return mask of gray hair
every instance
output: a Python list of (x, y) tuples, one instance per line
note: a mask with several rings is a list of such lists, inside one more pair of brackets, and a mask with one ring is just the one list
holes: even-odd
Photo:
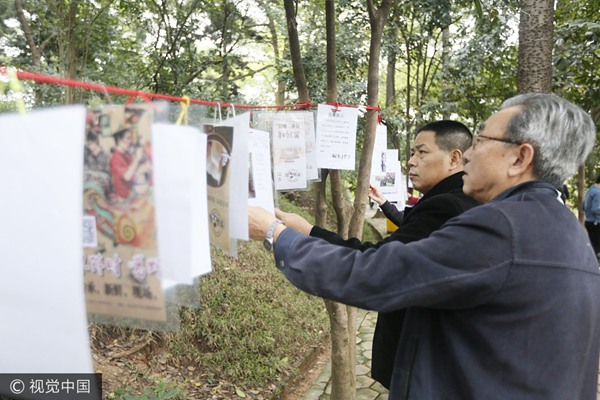
[(589, 114), (579, 107), (556, 95), (539, 93), (529, 93), (515, 96), (505, 101), (501, 108), (520, 107), (522, 111), (514, 115), (508, 124), (507, 136), (518, 142), (529, 143), (534, 147), (533, 170), (534, 175), (539, 179), (547, 181), (559, 188), (571, 176), (575, 174), (578, 167), (582, 165), (593, 147), (596, 135), (596, 129), (593, 121)]

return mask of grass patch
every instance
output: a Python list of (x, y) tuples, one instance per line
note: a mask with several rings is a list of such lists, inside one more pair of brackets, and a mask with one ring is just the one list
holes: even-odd
[(181, 330), (175, 334), (168, 334), (165, 343), (171, 355), (179, 361), (198, 366), (204, 371), (213, 371), (211, 379), (225, 377), (239, 385), (254, 387), (261, 387), (281, 380), (290, 374), (290, 364), (300, 362), (307, 349), (319, 345), (326, 332), (328, 319), (322, 300), (304, 293), (294, 288), (275, 267), (272, 254), (266, 252), (259, 242), (240, 243), (238, 259), (233, 259), (216, 250), (212, 251), (213, 273), (201, 279), (201, 309), (181, 309)]

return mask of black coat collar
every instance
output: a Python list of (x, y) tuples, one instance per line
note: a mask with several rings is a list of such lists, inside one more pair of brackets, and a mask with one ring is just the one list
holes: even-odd
[(456, 190), (462, 190), (463, 184), (462, 176), (465, 174), (461, 171), (456, 173), (445, 178), (436, 184), (430, 191), (423, 195), (423, 197), (418, 201), (421, 201), (434, 196)]

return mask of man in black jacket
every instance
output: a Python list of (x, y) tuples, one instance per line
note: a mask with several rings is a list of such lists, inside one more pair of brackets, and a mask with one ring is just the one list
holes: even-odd
[[(409, 174), (413, 187), (425, 195), (414, 206), (405, 208), (403, 218), (396, 231), (379, 243), (361, 242), (356, 238), (345, 240), (335, 233), (317, 226), (313, 226), (297, 214), (285, 213), (278, 210), (276, 216), (288, 226), (306, 234), (324, 239), (331, 243), (364, 251), (370, 248), (380, 247), (386, 243), (397, 241), (408, 243), (425, 238), (438, 229), (448, 220), (479, 204), (477, 201), (462, 192), (463, 154), (471, 145), (472, 135), (467, 126), (455, 121), (443, 120), (426, 124), (418, 130), (412, 149), (412, 155), (408, 162)], [(396, 351), (402, 327), (405, 309), (379, 314), (373, 341), (372, 377), (389, 389)], [(379, 193), (371, 189), (369, 194), (388, 214), (390, 208), (395, 208)]]

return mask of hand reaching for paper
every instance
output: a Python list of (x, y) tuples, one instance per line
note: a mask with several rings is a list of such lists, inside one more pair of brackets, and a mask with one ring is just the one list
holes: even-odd
[(284, 212), (277, 208), (275, 211), (277, 218), (284, 222), (286, 226), (304, 234), (309, 235), (314, 225), (311, 224), (302, 217), (296, 214)]
[(371, 184), (369, 184), (369, 190), (368, 194), (371, 199), (376, 202), (380, 206), (385, 203), (386, 199), (379, 189)]
[(249, 206), (248, 211), (249, 235), (252, 240), (261, 240), (265, 239), (266, 234), (269, 227), (272, 222), (276, 220), (275, 216), (264, 209), (259, 207), (255, 207)]

